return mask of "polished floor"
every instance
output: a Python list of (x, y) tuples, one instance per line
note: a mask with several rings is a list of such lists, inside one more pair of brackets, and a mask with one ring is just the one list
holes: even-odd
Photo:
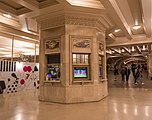
[[(126, 84), (128, 83), (121, 83), (121, 81), (119, 78), (117, 81), (113, 81), (113, 80), (109, 78), (109, 96), (102, 100), (98, 102), (87, 103), (73, 104), (62, 104), (43, 102), (39, 102), (38, 99), (38, 91), (34, 90), (12, 94), (10, 94), (0, 95), (0, 120), (152, 120), (152, 80), (147, 79), (149, 78), (143, 78), (145, 79), (145, 83), (143, 86), (139, 85), (135, 86), (131, 81), (131, 79), (127, 86)], [(145, 85), (147, 84), (151, 84), (151, 88), (150, 89), (150, 85)], [(119, 85), (117, 87), (117, 84), (121, 84)]]

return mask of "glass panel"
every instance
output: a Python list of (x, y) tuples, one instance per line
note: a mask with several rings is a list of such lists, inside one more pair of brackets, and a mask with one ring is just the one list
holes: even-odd
[(85, 61), (84, 62), (85, 55), (83, 54), (81, 54), (81, 61), (80, 59), (81, 63), (83, 63), (84, 65)]
[(88, 64), (88, 55), (85, 55), (85, 64)]
[(77, 61), (78, 65), (80, 62), (80, 58), (81, 58), (80, 54), (77, 54)]
[(73, 54), (73, 63), (76, 63), (76, 54)]

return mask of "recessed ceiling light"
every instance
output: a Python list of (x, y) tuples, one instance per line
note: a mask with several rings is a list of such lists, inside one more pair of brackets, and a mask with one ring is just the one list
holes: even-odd
[(135, 29), (136, 29), (136, 30), (142, 27), (138, 25), (136, 25), (132, 28)]
[(146, 48), (144, 44), (142, 50), (146, 50)]
[(121, 30), (119, 29), (118, 29), (113, 32), (119, 32)]
[(123, 49), (120, 51), (125, 52), (125, 50)]
[(4, 14), (2, 15), (8, 18), (12, 18), (12, 16), (8, 14)]
[(107, 35), (111, 37), (114, 35), (111, 33), (109, 34)]

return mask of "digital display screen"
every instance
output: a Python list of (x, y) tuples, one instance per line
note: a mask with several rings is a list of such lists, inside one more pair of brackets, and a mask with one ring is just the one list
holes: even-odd
[(88, 76), (87, 71), (87, 67), (74, 67), (74, 78), (87, 78)]
[(99, 77), (102, 77), (102, 67), (100, 67), (99, 70)]
[(49, 65), (48, 68), (47, 79), (50, 80), (55, 79), (59, 79), (60, 77), (60, 69), (59, 65)]
[(52, 75), (51, 73), (48, 73), (48, 77), (49, 79), (53, 76)]

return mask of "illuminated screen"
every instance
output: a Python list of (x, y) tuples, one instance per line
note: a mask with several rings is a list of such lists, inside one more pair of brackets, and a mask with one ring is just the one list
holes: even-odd
[(52, 76), (52, 74), (48, 73), (48, 78), (51, 78)]
[(60, 69), (59, 65), (49, 65), (48, 68), (48, 75), (47, 73), (48, 80), (57, 79), (61, 78), (60, 77)]
[(87, 67), (74, 67), (74, 78), (87, 78), (88, 77), (87, 72)]
[(102, 77), (102, 67), (100, 67), (99, 70), (99, 76)]

